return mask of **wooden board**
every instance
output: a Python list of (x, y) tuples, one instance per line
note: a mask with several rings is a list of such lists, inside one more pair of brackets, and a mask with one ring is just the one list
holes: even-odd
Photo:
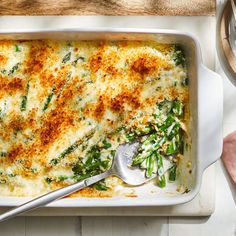
[(215, 0), (152, 0), (56, 0), (0, 0), (0, 15), (185, 15), (189, 16), (193, 15), (197, 16), (202, 15), (215, 15)]

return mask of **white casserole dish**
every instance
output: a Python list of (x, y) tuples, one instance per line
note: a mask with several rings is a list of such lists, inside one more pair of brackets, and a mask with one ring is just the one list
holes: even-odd
[[(216, 161), (220, 157), (222, 150), (223, 93), (221, 79), (218, 75), (205, 67), (202, 63), (200, 48), (196, 39), (188, 34), (170, 30), (114, 29), (64, 29), (66, 30), (28, 31), (0, 32), (0, 39), (11, 39), (15, 40), (22, 39), (46, 39), (69, 40), (155, 40), (162, 43), (168, 43), (181, 44), (186, 54), (189, 78), (190, 108), (190, 133), (192, 141), (192, 147), (190, 152), (186, 153), (186, 163), (190, 159), (193, 163), (193, 170), (191, 175), (186, 179), (187, 173), (182, 172), (180, 179), (191, 191), (184, 194), (179, 194), (175, 191), (177, 186), (173, 184), (163, 189), (159, 189), (151, 183), (136, 188), (137, 197), (128, 197), (122, 196), (110, 198), (65, 198), (52, 203), (47, 206), (60, 207), (104, 207), (112, 206), (116, 207), (123, 206), (144, 206), (173, 205), (187, 202), (194, 198), (199, 191), (203, 172), (210, 165)], [(0, 206), (16, 206), (30, 199), (29, 198), (11, 197), (0, 197)]]

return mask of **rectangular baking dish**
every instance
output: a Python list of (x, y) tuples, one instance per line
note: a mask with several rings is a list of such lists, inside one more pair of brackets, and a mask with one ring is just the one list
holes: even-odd
[[(47, 205), (53, 207), (105, 207), (112, 206), (116, 207), (123, 206), (148, 206), (173, 205), (187, 202), (194, 198), (199, 191), (203, 172), (210, 165), (220, 158), (222, 150), (223, 95), (221, 78), (215, 73), (206, 68), (202, 63), (200, 47), (196, 39), (188, 34), (172, 30), (122, 29), (94, 29), (77, 29), (51, 30), (39, 31), (35, 30), (29, 31), (18, 31), (0, 32), (0, 39), (23, 40), (44, 39), (67, 40), (140, 40), (144, 41), (153, 40), (163, 43), (180, 44), (184, 50), (186, 55), (189, 79), (190, 109), (190, 134), (192, 141), (192, 149), (186, 154), (185, 163), (190, 159), (193, 164), (193, 169), (191, 177), (185, 178), (187, 175), (185, 167), (179, 179), (187, 186), (190, 191), (186, 193), (181, 194), (176, 191), (177, 185), (173, 184), (163, 189), (159, 189), (151, 183), (135, 188), (129, 188), (137, 193), (137, 197), (132, 197), (120, 196), (109, 198), (65, 198)], [(0, 197), (0, 206), (17, 206), (29, 200), (31, 198), (19, 197)]]

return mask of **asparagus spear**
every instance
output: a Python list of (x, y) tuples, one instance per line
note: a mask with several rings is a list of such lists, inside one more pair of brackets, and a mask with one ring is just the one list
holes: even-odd
[(140, 151), (142, 152), (138, 154), (133, 160), (132, 165), (137, 165), (141, 163), (149, 156), (159, 148), (163, 145), (162, 144), (167, 140), (165, 139), (167, 138), (163, 137), (161, 138), (156, 142), (154, 144), (150, 144), (142, 146)]

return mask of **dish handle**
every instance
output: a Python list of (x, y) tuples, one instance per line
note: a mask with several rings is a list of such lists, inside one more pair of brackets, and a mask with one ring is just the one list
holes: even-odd
[(202, 172), (210, 165), (217, 161), (220, 157), (222, 152), (223, 142), (223, 91), (222, 80), (220, 76), (216, 73), (210, 70), (202, 65), (199, 71), (199, 80), (198, 101), (198, 118), (199, 122), (198, 131), (199, 137), (198, 150), (200, 150), (199, 155), (201, 162), (200, 164)]

